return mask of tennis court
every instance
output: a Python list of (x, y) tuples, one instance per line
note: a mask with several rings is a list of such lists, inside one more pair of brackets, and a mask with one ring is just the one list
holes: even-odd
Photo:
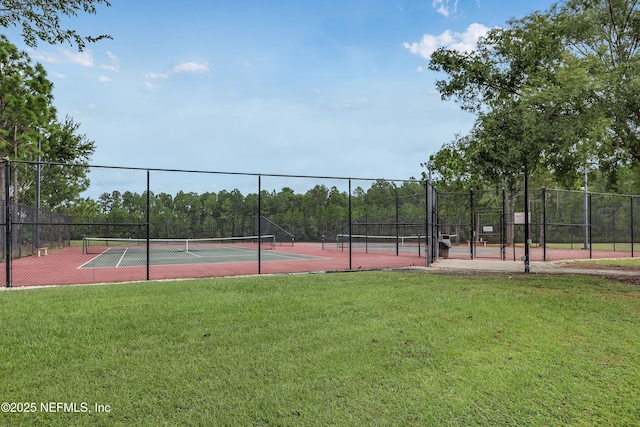
[(238, 237), (210, 239), (150, 239), (147, 244), (147, 239), (84, 238), (82, 246), (84, 255), (96, 255), (78, 268), (139, 267), (149, 265), (159, 266), (166, 265), (213, 264), (257, 262), (258, 258), (263, 262), (294, 261), (306, 261), (319, 258), (309, 255), (276, 251), (276, 243), (273, 235)]
[(150, 240), (148, 247), (145, 240), (92, 238), (84, 240), (83, 245), (48, 251), (48, 255), (39, 257), (33, 256), (13, 260), (12, 282), (15, 287), (125, 282), (248, 275), (261, 274), (292, 274), (310, 272), (340, 271), (425, 265), (426, 260), (413, 253), (400, 252), (400, 256), (390, 250), (365, 251), (358, 249), (338, 248), (335, 242), (297, 242), (293, 244), (275, 244), (269, 239), (241, 238), (245, 241), (233, 241), (229, 239), (217, 239), (222, 241), (179, 239)]

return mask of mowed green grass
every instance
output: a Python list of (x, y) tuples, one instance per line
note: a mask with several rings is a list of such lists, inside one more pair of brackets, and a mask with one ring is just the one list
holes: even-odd
[(588, 260), (579, 260), (567, 261), (577, 265), (585, 267), (593, 266), (604, 267), (618, 267), (628, 269), (639, 269), (640, 274), (640, 258), (619, 258), (617, 259), (604, 259), (598, 260), (594, 259)]
[[(36, 413), (0, 413), (0, 425), (150, 425), (295, 426), (299, 425), (526, 426), (640, 425), (640, 289), (590, 277), (529, 275), (461, 277), (414, 273), (364, 272), (343, 274), (258, 277), (56, 288), (0, 292), (0, 401), (37, 403)], [(79, 412), (43, 412), (41, 403), (76, 403)], [(95, 403), (109, 411), (97, 413)]]

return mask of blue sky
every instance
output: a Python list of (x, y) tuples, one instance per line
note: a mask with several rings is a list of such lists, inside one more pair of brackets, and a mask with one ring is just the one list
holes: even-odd
[(451, 102), (442, 102), (433, 85), (438, 75), (427, 70), (429, 54), (438, 46), (472, 49), (476, 38), (490, 27), (504, 26), (508, 19), (548, 8), (553, 1), (455, 0), (373, 0), (273, 1), (245, 0), (227, 1), (163, 0), (147, 1), (111, 0), (111, 7), (100, 7), (97, 15), (82, 15), (65, 23), (84, 35), (111, 34), (113, 39), (91, 44), (80, 54), (73, 46), (40, 44), (37, 49), (27, 49), (16, 30), (3, 30), (14, 44), (29, 53), (33, 60), (43, 63), (54, 86), (54, 103), (61, 118), (68, 114), (81, 124), (80, 131), (97, 144), (91, 164), (216, 171), (402, 179), (421, 176), (420, 164), (458, 133), (467, 133), (475, 118)]

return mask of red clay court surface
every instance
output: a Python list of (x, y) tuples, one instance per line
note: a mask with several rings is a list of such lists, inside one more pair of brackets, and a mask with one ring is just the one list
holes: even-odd
[[(49, 255), (40, 257), (32, 256), (12, 261), (12, 287), (106, 283), (143, 281), (147, 279), (146, 266), (90, 268), (79, 268), (97, 255), (83, 255), (80, 246), (51, 251)], [(278, 274), (331, 271), (344, 271), (350, 269), (349, 250), (341, 250), (332, 245), (323, 250), (320, 243), (296, 243), (295, 247), (277, 247), (275, 251), (287, 253), (308, 255), (314, 259), (271, 261), (262, 261), (260, 269), (260, 274)], [(150, 268), (149, 280), (154, 280), (251, 275), (259, 274), (256, 254), (256, 261), (248, 262), (230, 262), (210, 264), (153, 265)], [(361, 250), (354, 249), (351, 256), (351, 270), (360, 270), (420, 266), (425, 266), (426, 262), (424, 255), (401, 253), (399, 257), (393, 252), (365, 253)], [(567, 250), (547, 249), (546, 254), (548, 260), (580, 259), (589, 258), (591, 251), (582, 249)], [(619, 258), (632, 256), (630, 252), (599, 251), (593, 250), (590, 255), (594, 258)], [(491, 259), (500, 262), (499, 250), (482, 252), (479, 248), (475, 258), (485, 260)], [(531, 261), (542, 261), (543, 252), (541, 248), (531, 248)], [(451, 251), (450, 258), (469, 259), (469, 252), (463, 249), (459, 252)], [(514, 260), (513, 248), (507, 248), (505, 262)], [(524, 254), (523, 248), (518, 248), (515, 253), (516, 261)], [(6, 282), (4, 265), (0, 274), (3, 287)]]
[[(17, 287), (143, 281), (147, 279), (146, 266), (89, 268), (79, 268), (97, 256), (95, 254), (83, 255), (80, 247), (49, 251), (49, 255), (40, 257), (34, 256), (12, 260), (12, 286)], [(260, 266), (260, 274), (278, 274), (327, 271), (341, 271), (350, 269), (349, 251), (339, 249), (332, 245), (324, 251), (320, 243), (296, 243), (295, 247), (277, 246), (275, 252), (305, 255), (314, 258), (273, 261), (266, 261), (271, 250), (263, 251), (263, 261)], [(258, 274), (257, 251), (254, 262), (232, 262), (205, 264), (151, 265), (149, 279), (154, 280), (232, 276)], [(397, 256), (392, 252), (369, 254), (354, 249), (351, 259), (352, 270), (415, 266), (424, 266), (426, 262), (424, 257), (420, 258), (416, 255), (405, 255)], [(0, 276), (5, 284), (4, 269)]]

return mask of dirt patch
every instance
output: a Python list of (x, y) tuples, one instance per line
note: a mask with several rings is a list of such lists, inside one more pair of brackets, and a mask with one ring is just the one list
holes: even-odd
[(636, 275), (608, 275), (602, 276), (609, 280), (627, 284), (638, 286), (640, 287), (640, 274)]
[(627, 266), (603, 265), (590, 262), (564, 262), (560, 264), (563, 268), (581, 269), (598, 270), (606, 270), (610, 271), (614, 270), (636, 272), (640, 275), (640, 271), (637, 267)]
[[(553, 273), (530, 273), (533, 274), (574, 274), (591, 275), (604, 278), (611, 281), (638, 286), (640, 287), (640, 272), (637, 268), (621, 267), (616, 268), (608, 266), (602, 266), (598, 265), (593, 268), (593, 264), (569, 263), (560, 264), (565, 271)], [(472, 267), (463, 269), (458, 268), (454, 269), (439, 268), (435, 271), (428, 268), (423, 268), (417, 269), (407, 268), (393, 269), (393, 271), (402, 272), (421, 272), (427, 274), (439, 274), (461, 276), (500, 275), (510, 276), (524, 274), (523, 272), (517, 272), (519, 273), (490, 270), (474, 269)], [(637, 272), (637, 274), (628, 274), (631, 272)], [(575, 269), (575, 273), (571, 272)], [(619, 270), (620, 274), (616, 274)]]
[[(598, 275), (613, 281), (639, 286), (640, 286), (640, 270), (636, 267), (626, 266), (604, 265), (588, 262), (567, 262), (560, 265), (564, 268), (571, 269), (579, 269), (583, 271), (587, 270), (592, 270), (594, 275)], [(602, 275), (597, 272), (607, 271), (612, 273)], [(619, 272), (622, 274), (616, 274), (612, 272)], [(630, 273), (638, 273), (636, 274), (628, 274)]]

